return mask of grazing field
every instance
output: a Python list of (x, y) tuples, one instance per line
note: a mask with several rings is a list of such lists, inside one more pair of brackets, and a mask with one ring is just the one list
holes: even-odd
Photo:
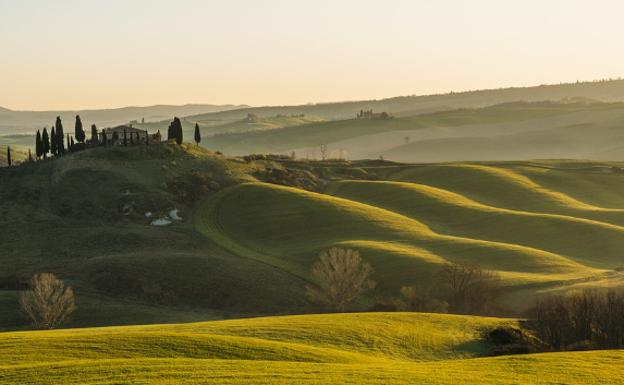
[(461, 316), (408, 313), (346, 314), (273, 317), (171, 325), (160, 325), (7, 333), (0, 334), (0, 381), (4, 384), (165, 384), (182, 382), (192, 384), (237, 384), (241, 383), (270, 384), (308, 383), (313, 384), (380, 383), (415, 384), (426, 382), (433, 384), (506, 384), (529, 383), (552, 384), (617, 384), (624, 370), (621, 364), (624, 351), (610, 351), (555, 353), (477, 358), (488, 353), (489, 345), (482, 340), (483, 332), (496, 326), (517, 324), (515, 320)]

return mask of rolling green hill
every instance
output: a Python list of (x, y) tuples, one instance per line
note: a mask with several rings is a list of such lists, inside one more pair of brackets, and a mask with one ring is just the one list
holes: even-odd
[[(305, 297), (305, 286), (313, 283), (309, 272), (320, 251), (333, 246), (356, 248), (375, 271), (376, 290), (355, 306), (367, 310), (378, 296), (397, 296), (401, 286), (428, 287), (437, 270), (452, 260), (476, 263), (500, 273), (505, 287), (505, 314), (519, 314), (532, 304), (537, 294), (580, 286), (597, 287), (618, 285), (624, 276), (614, 270), (624, 265), (620, 251), (624, 245), (624, 176), (618, 163), (546, 161), (432, 164), (402, 164), (383, 161), (312, 161), (282, 157), (235, 158), (218, 155), (194, 145), (162, 145), (96, 148), (45, 161), (0, 170), (0, 238), (4, 249), (0, 257), (0, 328), (13, 329), (28, 327), (18, 310), (17, 300), (21, 286), (35, 272), (52, 271), (75, 288), (79, 307), (69, 326), (87, 326), (165, 322), (181, 322), (246, 315), (315, 312), (322, 310)], [(173, 209), (182, 219), (173, 219)]]
[(527, 383), (558, 384), (619, 383), (624, 370), (620, 364), (624, 356), (624, 351), (606, 351), (540, 354), (478, 358), (489, 349), (480, 336), (485, 330), (500, 325), (513, 325), (517, 321), (504, 319), (405, 313), (376, 313), (274, 317), (189, 324), (102, 328), (0, 334), (0, 379), (3, 384), (166, 384), (183, 382), (190, 384), (283, 384), (302, 383), (309, 384), (382, 383), (405, 384), (510, 384)]

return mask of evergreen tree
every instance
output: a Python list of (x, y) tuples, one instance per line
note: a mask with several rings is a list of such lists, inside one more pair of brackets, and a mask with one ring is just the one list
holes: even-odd
[(105, 130), (102, 130), (102, 145), (106, 146), (108, 144), (108, 140), (107, 135)]
[(58, 143), (57, 145), (58, 139), (55, 130), (54, 125), (51, 129), (50, 140), (50, 146), (51, 154), (57, 156), (58, 154)]
[(194, 140), (198, 146), (201, 141), (201, 136), (199, 127), (197, 122), (196, 124), (195, 127)]
[(172, 125), (170, 124), (168, 128), (167, 136), (167, 140), (172, 140), (174, 138)]
[(59, 116), (58, 118), (57, 116), (55, 125), (56, 131), (56, 135), (57, 141), (56, 139), (57, 149), (58, 155), (63, 155), (65, 152), (65, 146), (64, 141), (65, 137), (62, 122)]
[(174, 117), (174, 119), (171, 125), (172, 129), (173, 139), (175, 139), (177, 144), (179, 145), (183, 143), (183, 138), (182, 125), (180, 120), (178, 117)]
[(12, 165), (11, 151), (10, 146), (7, 146), (7, 163), (9, 167)]
[(37, 159), (41, 158), (43, 155), (43, 144), (40, 132), (41, 131), (37, 130), (36, 137), (36, 155)]
[(33, 159), (30, 147), (28, 150), (28, 160), (31, 164), (33, 161)]
[(42, 140), (42, 144), (43, 158), (46, 159), (48, 154), (50, 150), (50, 142), (47, 130), (47, 128), (43, 128)]
[(66, 136), (66, 147), (67, 151), (70, 151), (71, 149), (70, 139), (70, 135), (68, 133)]
[(83, 143), (85, 142), (86, 136), (81, 119), (79, 115), (76, 115), (75, 128), (75, 137), (78, 142)]
[(98, 141), (98, 137), (97, 128), (95, 124), (92, 124), (91, 129), (91, 140), (92, 144), (96, 144)]

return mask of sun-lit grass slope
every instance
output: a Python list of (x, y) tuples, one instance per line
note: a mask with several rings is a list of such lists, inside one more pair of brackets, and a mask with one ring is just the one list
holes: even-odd
[(428, 282), (432, 271), (447, 261), (470, 261), (504, 273), (510, 284), (537, 281), (551, 281), (594, 274), (595, 271), (560, 255), (532, 247), (434, 232), (422, 222), (392, 211), (350, 200), (300, 190), (292, 188), (261, 183), (247, 183), (228, 189), (204, 203), (196, 215), (196, 225), (199, 231), (233, 252), (277, 265), (305, 278), (319, 250), (336, 245), (357, 248), (375, 268), (380, 288), (395, 290), (402, 285)]
[(621, 192), (624, 188), (624, 177), (612, 165), (596, 163), (566, 162), (510, 162), (495, 164), (446, 164), (423, 167), (407, 167), (389, 176), (390, 180), (413, 182), (441, 188), (464, 196), (481, 203), (497, 207), (525, 211), (559, 214), (591, 219), (624, 226), (624, 196)]
[(614, 351), (543, 354), (489, 358), (473, 358), (485, 354), (488, 348), (480, 336), (485, 330), (500, 325), (516, 324), (515, 320), (461, 316), (398, 313), (346, 314), (275, 317), (186, 324), (63, 330), (42, 332), (0, 333), (0, 381), (4, 384), (157, 384), (185, 383), (192, 384), (375, 384), (382, 383), (415, 384), (516, 384), (520, 383), (567, 384), (616, 384), (623, 372), (621, 364), (624, 352)]
[(414, 183), (355, 181), (343, 181), (330, 184), (326, 190), (330, 194), (390, 210), (417, 220), (442, 233), (467, 237), (522, 245), (570, 257), (588, 266), (613, 268), (621, 265), (623, 261), (621, 251), (624, 246), (624, 227), (597, 221), (568, 216), (503, 209), (478, 203), (461, 195), (438, 188)]
[(518, 122), (545, 118), (588, 110), (593, 111), (607, 111), (618, 108), (619, 104), (551, 103), (547, 102), (537, 103), (526, 103), (518, 102), (477, 109), (464, 109), (431, 113), (391, 119), (350, 119), (308, 124), (299, 126), (287, 127), (266, 131), (224, 135), (214, 138), (207, 144), (209, 148), (237, 154), (260, 152), (281, 152), (296, 148), (311, 147), (328, 144), (362, 136), (387, 132), (415, 130), (436, 127), (455, 127), (478, 124), (489, 125), (506, 122)]

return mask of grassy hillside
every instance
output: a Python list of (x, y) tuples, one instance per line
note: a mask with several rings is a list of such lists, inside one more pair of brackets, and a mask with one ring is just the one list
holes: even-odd
[(375, 383), (488, 384), (544, 383), (587, 384), (595, 380), (603, 384), (616, 384), (624, 372), (619, 362), (624, 356), (623, 351), (558, 353), (488, 358), (472, 358), (484, 354), (489, 347), (480, 339), (483, 331), (498, 325), (515, 324), (514, 320), (423, 314), (380, 313), (376, 314), (347, 314), (265, 318), (189, 324), (85, 329), (44, 332), (4, 333), (0, 335), (1, 379), (4, 384), (133, 384), (140, 383), (161, 384), (182, 382), (191, 384), (222, 383), (233, 384), (243, 383), (266, 384), (305, 383), (316, 384)]
[[(610, 286), (622, 281), (622, 274), (613, 270), (624, 265), (620, 251), (624, 245), (624, 177), (617, 163), (567, 162), (504, 162), (413, 165), (379, 161), (311, 161), (283, 158), (242, 159), (217, 155), (197, 146), (165, 144), (133, 147), (97, 148), (46, 161), (0, 170), (0, 238), (4, 249), (0, 261), (0, 328), (12, 329), (28, 327), (18, 310), (17, 299), (25, 281), (35, 272), (52, 271), (75, 288), (79, 307), (69, 326), (82, 326), (189, 321), (245, 315), (312, 312), (322, 310), (305, 298), (305, 286), (311, 284), (310, 269), (321, 250), (334, 246), (356, 248), (375, 270), (376, 290), (356, 305), (366, 310), (378, 296), (396, 296), (403, 285), (427, 288), (438, 269), (450, 261), (474, 262), (500, 273), (506, 287), (506, 311), (519, 313), (532, 304), (536, 293), (578, 286)], [(151, 221), (169, 218), (168, 226), (154, 226)], [(177, 209), (182, 220), (171, 219), (171, 210)]]

